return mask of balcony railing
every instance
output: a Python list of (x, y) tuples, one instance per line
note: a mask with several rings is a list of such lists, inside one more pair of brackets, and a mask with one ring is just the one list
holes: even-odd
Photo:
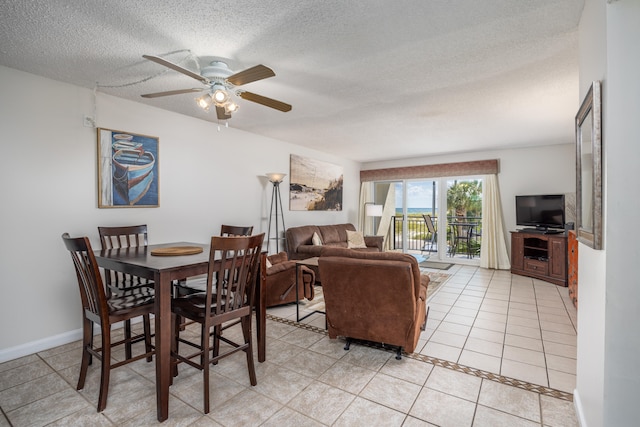
[[(404, 250), (402, 241), (403, 227), (407, 226), (407, 234), (406, 251), (436, 251), (435, 245), (432, 249), (429, 244), (431, 237), (424, 219), (420, 216), (415, 216), (409, 215), (406, 221), (403, 216), (393, 216), (391, 224), (393, 239), (393, 249)], [(480, 248), (482, 232), (482, 217), (449, 217), (447, 231), (447, 253), (452, 254), (452, 243), (454, 235), (454, 231), (451, 225), (457, 223), (474, 224), (472, 230), (473, 233), (469, 240), (470, 247), (467, 247), (467, 240), (459, 241), (458, 246), (454, 252), (459, 255), (466, 256), (469, 254), (476, 257), (480, 252)], [(437, 221), (434, 216), (433, 221), (437, 232)]]

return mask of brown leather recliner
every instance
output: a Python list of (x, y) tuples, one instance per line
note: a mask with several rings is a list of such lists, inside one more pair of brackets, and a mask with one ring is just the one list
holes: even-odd
[[(266, 306), (269, 307), (292, 302), (296, 302), (296, 262), (288, 259), (287, 252), (282, 252), (269, 256), (263, 253), (261, 257), (261, 286), (265, 291)], [(314, 271), (305, 266), (299, 266), (298, 271), (300, 276), (298, 282), (298, 299), (306, 298), (310, 300), (314, 299), (314, 291), (315, 275)], [(267, 259), (271, 265), (267, 268)]]
[(319, 269), (323, 279), (322, 283), (325, 302), (326, 316), (329, 337), (334, 339), (338, 336), (387, 344), (398, 347), (398, 359), (402, 349), (408, 352), (414, 352), (421, 332), (425, 327), (427, 315), (426, 299), (429, 280), (428, 275), (422, 275), (415, 257), (406, 254), (390, 252), (366, 252), (334, 248), (326, 248), (319, 259)]

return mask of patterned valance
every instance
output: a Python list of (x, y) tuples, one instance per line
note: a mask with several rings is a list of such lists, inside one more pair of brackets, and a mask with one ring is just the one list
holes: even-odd
[(391, 168), (367, 170), (360, 171), (360, 178), (361, 182), (379, 181), (405, 179), (411, 179), (430, 178), (454, 176), (465, 176), (497, 174), (499, 171), (498, 159), (439, 164), (414, 166)]

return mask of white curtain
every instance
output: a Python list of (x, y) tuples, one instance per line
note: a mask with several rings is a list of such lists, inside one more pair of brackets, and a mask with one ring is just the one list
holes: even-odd
[[(391, 221), (395, 213), (395, 187), (390, 184), (387, 193), (384, 197), (383, 211), (383, 215), (380, 219), (377, 230), (376, 229), (373, 235), (384, 236), (383, 247), (384, 251), (392, 249)], [(362, 182), (361, 187), (359, 204), (358, 229), (363, 231), (365, 235), (372, 230), (374, 218), (365, 216), (365, 203), (373, 203), (374, 182)]]
[(392, 243), (393, 236), (391, 222), (395, 214), (395, 185), (389, 184), (387, 193), (383, 207), (383, 212), (376, 235), (384, 235), (383, 246), (384, 250), (387, 251), (393, 249), (393, 241)]
[(373, 187), (371, 183), (367, 182), (362, 182), (361, 187), (359, 203), (359, 209), (357, 229), (362, 231), (365, 235), (371, 229), (370, 222), (369, 224), (370, 219), (365, 215), (365, 204), (373, 200)]
[(510, 262), (507, 250), (505, 236), (497, 175), (492, 174), (484, 176), (483, 186), (482, 209), (482, 237), (480, 257), (480, 267), (484, 268), (501, 269), (510, 269)]

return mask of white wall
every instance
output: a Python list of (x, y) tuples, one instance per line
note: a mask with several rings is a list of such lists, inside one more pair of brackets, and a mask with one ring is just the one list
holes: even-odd
[(638, 162), (640, 158), (640, 128), (637, 121), (640, 116), (640, 51), (637, 44), (640, 39), (640, 0), (618, 0), (606, 6), (607, 47), (606, 100), (603, 110), (606, 118), (603, 128), (605, 133), (603, 141), (606, 151), (607, 166), (605, 191), (607, 204), (606, 219), (606, 302), (603, 425), (608, 426), (624, 426), (637, 425), (640, 418), (640, 367), (637, 360), (640, 350), (640, 288), (634, 267), (640, 258), (640, 248), (634, 235), (631, 239), (623, 224), (637, 224), (640, 214), (640, 200), (638, 196)]
[(0, 66), (0, 121), (2, 152), (0, 159), (0, 198), (2, 205), (0, 268), (2, 272), (0, 310), (0, 362), (78, 338), (81, 318), (77, 284), (70, 258), (59, 238), (64, 231), (74, 235), (88, 235), (95, 247), (99, 247), (97, 225), (148, 224), (151, 244), (172, 241), (208, 242), (210, 236), (218, 233), (221, 223), (252, 225), (257, 232), (266, 230), (271, 188), (264, 176), (266, 172), (289, 172), (289, 155), (293, 153), (341, 165), (344, 169), (344, 206), (342, 212), (288, 212), (288, 179), (283, 183), (284, 213), (287, 227), (312, 223), (321, 224), (356, 221), (359, 190), (359, 164), (306, 148), (236, 130), (232, 124), (218, 132), (215, 124), (98, 93), (96, 108), (97, 126), (159, 137), (160, 208), (97, 209), (96, 130), (83, 126), (83, 115), (94, 115), (93, 91), (39, 77)]
[[(579, 244), (578, 277), (578, 323), (576, 389), (574, 393), (574, 402), (582, 427), (602, 426), (603, 408), (604, 361), (605, 355), (604, 343), (605, 331), (605, 265), (607, 246), (607, 234), (605, 229), (604, 242), (604, 250), (596, 251), (583, 244)], [(580, 70), (580, 96), (578, 102), (582, 102), (593, 80), (603, 80), (603, 141), (606, 142), (608, 110), (605, 106), (608, 90), (606, 79), (606, 52), (607, 48), (605, 15), (606, 3), (600, 0), (586, 0), (579, 28)], [(605, 171), (611, 167), (607, 162), (607, 143), (603, 147), (603, 163)], [(607, 194), (605, 190), (603, 204), (607, 210)]]
[(637, 425), (640, 414), (639, 406), (640, 370), (637, 361), (640, 350), (640, 336), (637, 326), (640, 322), (640, 289), (634, 267), (640, 257), (640, 249), (635, 238), (630, 238), (626, 224), (637, 223), (640, 206), (636, 185), (638, 168), (640, 129), (637, 124), (640, 108), (639, 94), (640, 90), (640, 54), (636, 44), (640, 37), (640, 2), (636, 0), (618, 0), (605, 3), (600, 0), (586, 0), (579, 31), (580, 53), (580, 94), (584, 97), (592, 80), (602, 80), (603, 98), (603, 138), (604, 250), (595, 251), (584, 245), (579, 245), (578, 300), (578, 351), (576, 404), (582, 427), (627, 426)]
[(362, 169), (373, 169), (446, 163), (494, 159), (499, 159), (499, 170), (498, 179), (503, 211), (507, 248), (510, 249), (510, 236), (508, 232), (516, 228), (515, 215), (515, 195), (532, 194), (567, 193), (575, 193), (575, 143), (568, 140), (566, 144), (545, 146), (534, 148), (521, 148), (478, 152), (453, 155), (434, 156), (382, 162), (372, 162), (363, 164)]

